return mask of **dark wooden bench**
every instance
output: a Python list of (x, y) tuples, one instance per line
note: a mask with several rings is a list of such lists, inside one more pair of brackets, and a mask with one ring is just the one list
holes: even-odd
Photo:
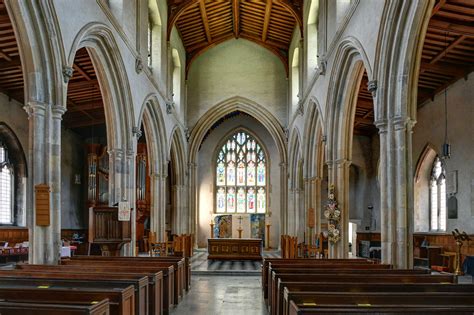
[(18, 270), (0, 270), (0, 284), (14, 284), (55, 287), (70, 286), (83, 288), (96, 287), (94, 288), (109, 287), (125, 287), (133, 285), (135, 293), (135, 314), (141, 315), (145, 315), (149, 314), (148, 309), (148, 302), (149, 298), (148, 293), (148, 277), (144, 276), (135, 276), (129, 280), (129, 276), (114, 276), (119, 279), (112, 279), (101, 274), (75, 274), (71, 276), (69, 273), (47, 272), (37, 272)]
[(374, 312), (379, 307), (392, 308), (396, 308), (409, 314), (418, 307), (422, 307), (425, 309), (433, 309), (433, 306), (447, 306), (448, 314), (455, 309), (457, 304), (463, 308), (470, 308), (471, 312), (474, 310), (474, 292), (315, 292), (310, 296), (300, 297), (296, 296), (291, 300), (290, 307), (290, 314), (308, 314), (329, 313), (336, 309), (341, 310), (337, 313), (361, 313)]
[(109, 311), (109, 301), (106, 299), (99, 301), (93, 301), (88, 303), (68, 304), (52, 304), (30, 301), (27, 299), (23, 299), (18, 301), (0, 301), (0, 314), (5, 315), (107, 315), (111, 314)]
[[(169, 269), (165, 269), (165, 272), (156, 270), (156, 268), (148, 268), (126, 267), (100, 266), (73, 266), (59, 265), (55, 266), (49, 265), (33, 265), (26, 264), (22, 265), (16, 265), (16, 269), (43, 272), (54, 272), (61, 271), (66, 273), (75, 274), (102, 275), (106, 277), (113, 277), (118, 274), (122, 275), (127, 273), (131, 276), (147, 276), (149, 284), (149, 313), (152, 314), (159, 313), (161, 308), (163, 313), (167, 313), (173, 305), (173, 293), (172, 295), (174, 284), (172, 278), (169, 277), (173, 275), (168, 273)], [(174, 269), (171, 265), (171, 271)]]
[(100, 301), (105, 299), (109, 300), (110, 313), (120, 315), (131, 315), (135, 314), (135, 309), (134, 290), (133, 286), (121, 287), (106, 287), (98, 288), (92, 287), (86, 288), (82, 287), (64, 286), (57, 286), (53, 287), (15, 284), (8, 284), (0, 283), (0, 299), (6, 301), (20, 301), (23, 299), (30, 301), (54, 304), (77, 304), (78, 302), (89, 303), (92, 301)]
[(325, 265), (345, 264), (349, 265), (364, 264), (375, 264), (374, 261), (369, 260), (365, 259), (294, 259), (272, 258), (264, 258), (262, 264), (262, 288), (264, 295), (264, 299), (268, 299), (268, 268), (270, 263), (277, 264), (291, 264), (295, 265), (300, 264)]
[(176, 257), (172, 256), (154, 257), (117, 257), (97, 256), (93, 256), (75, 255), (69, 259), (76, 260), (102, 260), (109, 261), (115, 259), (126, 261), (149, 261), (172, 262), (176, 262), (179, 271), (181, 262), (183, 262), (184, 289), (188, 292), (191, 286), (191, 268), (190, 261), (189, 257)]
[(374, 305), (368, 306), (358, 305), (342, 307), (344, 306), (323, 306), (311, 305), (311, 303), (297, 305), (294, 301), (290, 301), (290, 315), (304, 315), (327, 314), (361, 314), (394, 315), (398, 315), (417, 314), (421, 315), (432, 314), (443, 314), (472, 315), (474, 308), (469, 305), (438, 305), (434, 304), (429, 306), (423, 305), (406, 305), (402, 306), (394, 305)]
[(470, 284), (418, 284), (414, 283), (408, 284), (397, 284), (393, 283), (389, 284), (379, 283), (372, 284), (362, 283), (311, 283), (305, 282), (301, 283), (297, 282), (288, 282), (280, 284), (283, 289), (282, 296), (279, 296), (277, 301), (276, 314), (289, 315), (289, 302), (297, 296), (300, 297), (311, 296), (315, 292), (474, 292), (474, 285)]
[(279, 292), (281, 289), (280, 283), (284, 281), (309, 282), (333, 282), (342, 283), (346, 282), (375, 283), (456, 283), (456, 277), (451, 275), (410, 274), (375, 274), (377, 273), (363, 274), (357, 273), (358, 269), (351, 272), (350, 270), (345, 270), (338, 273), (334, 273), (330, 274), (323, 271), (319, 274), (278, 273), (272, 272), (272, 284), (270, 287), (268, 303), (269, 310), (271, 311), (276, 309), (276, 297), (279, 296)]
[(136, 257), (123, 257), (127, 259), (120, 257), (105, 257), (105, 259), (80, 259), (64, 260), (60, 263), (64, 265), (86, 265), (90, 264), (99, 265), (128, 266), (131, 264), (136, 267), (142, 266), (145, 267), (157, 267), (159, 268), (173, 266), (175, 271), (174, 274), (174, 304), (177, 305), (181, 300), (184, 295), (185, 289), (185, 280), (184, 259), (168, 261), (154, 260), (146, 260)]
[(166, 310), (178, 304), (180, 300), (179, 291), (176, 287), (176, 283), (179, 282), (175, 276), (173, 263), (165, 263), (162, 265), (142, 265), (144, 264), (137, 265), (131, 264), (126, 261), (122, 262), (118, 261), (102, 261), (98, 262), (92, 261), (69, 260), (67, 261), (63, 261), (61, 267), (78, 268), (90, 268), (104, 270), (112, 269), (116, 271), (120, 271), (124, 272), (127, 271), (132, 272), (141, 271), (145, 271), (153, 273), (161, 271), (163, 274), (163, 297), (164, 309)]

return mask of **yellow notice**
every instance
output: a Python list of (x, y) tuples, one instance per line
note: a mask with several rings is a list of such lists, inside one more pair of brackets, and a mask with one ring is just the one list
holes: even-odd
[(317, 304), (313, 302), (307, 302), (303, 303), (303, 306), (317, 306)]
[(361, 304), (357, 304), (357, 306), (362, 307), (370, 307), (371, 305), (372, 304), (364, 303), (366, 304), (363, 303)]
[(91, 304), (94, 305), (100, 303), (97, 301), (92, 301)]
[(48, 285), (41, 285), (36, 288), (43, 289), (47, 289), (51, 287)]

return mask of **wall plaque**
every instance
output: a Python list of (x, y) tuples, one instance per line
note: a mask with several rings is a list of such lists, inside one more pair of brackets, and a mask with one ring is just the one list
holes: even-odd
[(35, 203), (36, 225), (39, 226), (50, 226), (50, 196), (51, 190), (49, 186), (45, 184), (40, 184), (35, 186)]
[(130, 206), (129, 202), (119, 202), (118, 209), (118, 220), (121, 221), (130, 221), (130, 217), (131, 213)]

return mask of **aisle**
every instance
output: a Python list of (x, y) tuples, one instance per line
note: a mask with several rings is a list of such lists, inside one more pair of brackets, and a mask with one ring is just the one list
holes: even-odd
[(185, 296), (183, 300), (175, 310), (171, 311), (171, 315), (268, 315), (263, 300), (261, 285), (261, 276), (194, 276), (192, 279), (192, 285), (191, 289)]

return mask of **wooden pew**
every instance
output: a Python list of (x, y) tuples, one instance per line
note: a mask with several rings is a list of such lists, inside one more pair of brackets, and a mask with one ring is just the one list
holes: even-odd
[(306, 303), (302, 305), (298, 305), (294, 301), (290, 301), (290, 315), (304, 315), (327, 314), (353, 314), (358, 313), (384, 315), (395, 315), (418, 314), (422, 315), (431, 314), (445, 314), (468, 315), (472, 315), (473, 311), (472, 306), (468, 305), (410, 305), (398, 306), (376, 305), (366, 306), (360, 305), (348, 306), (344, 307), (340, 306), (321, 306), (311, 305), (311, 303)]
[(101, 266), (72, 266), (60, 265), (56, 266), (46, 265), (33, 265), (26, 264), (22, 265), (16, 265), (17, 269), (41, 272), (49, 272), (60, 271), (73, 274), (76, 273), (78, 274), (83, 273), (94, 275), (103, 275), (107, 277), (112, 277), (117, 274), (127, 274), (137, 276), (148, 276), (149, 288), (150, 314), (154, 314), (161, 311), (156, 308), (161, 308), (163, 313), (167, 313), (173, 305), (174, 280), (172, 271), (171, 273), (168, 272), (174, 270), (172, 266), (164, 271), (159, 271), (155, 268), (139, 268), (131, 266), (127, 267)]
[[(474, 311), (474, 292), (368, 292), (316, 292), (310, 297), (301, 298), (295, 297), (290, 304), (290, 315), (329, 313), (336, 309), (338, 313), (345, 313), (378, 312), (377, 307), (384, 307), (388, 309), (388, 313), (393, 314), (389, 308), (396, 308), (405, 314), (410, 313), (420, 307), (424, 309), (432, 309), (442, 306), (447, 307), (448, 314), (455, 309), (457, 305), (464, 309), (468, 308), (471, 312)], [(307, 306), (311, 307), (308, 310)]]
[(323, 264), (331, 265), (338, 264), (347, 264), (351, 265), (358, 264), (374, 264), (374, 262), (370, 260), (364, 259), (294, 259), (272, 258), (264, 258), (262, 264), (262, 289), (264, 293), (264, 299), (268, 299), (268, 268), (270, 263), (277, 264), (281, 264), (290, 263), (295, 265), (300, 263), (307, 264), (312, 264), (316, 265)]
[[(29, 271), (14, 269), (16, 270), (0, 270), (0, 282), (4, 284), (29, 284), (37, 286), (67, 286), (82, 287), (121, 286), (128, 286), (133, 285), (135, 290), (135, 314), (141, 315), (145, 315), (149, 314), (148, 307), (149, 309), (148, 277), (140, 275), (138, 276), (123, 275), (123, 274), (105, 276), (102, 274), (92, 274), (78, 273), (70, 274), (70, 272), (45, 272)], [(156, 307), (159, 311), (152, 315), (162, 314), (161, 307)]]
[[(384, 269), (391, 270), (391, 265), (386, 265), (362, 263), (358, 264), (351, 265), (346, 262), (348, 261), (343, 261), (340, 263), (335, 263), (329, 264), (325, 262), (320, 263), (306, 262), (304, 263), (302, 262), (295, 264), (290, 265), (286, 262), (283, 263), (279, 262), (269, 262), (267, 268), (268, 274), (266, 278), (267, 279), (266, 292), (264, 290), (264, 297), (266, 297), (265, 301), (267, 305), (271, 305), (268, 300), (271, 299), (270, 293), (273, 285), (272, 270), (281, 266), (288, 268), (288, 272), (291, 272), (293, 270), (307, 270), (308, 272), (312, 272), (312, 270), (325, 270), (323, 271), (332, 270), (373, 270), (375, 269), (380, 270)], [(299, 271), (294, 272), (299, 274)]]
[(70, 258), (72, 260), (102, 261), (113, 261), (117, 260), (119, 261), (138, 262), (136, 263), (145, 262), (169, 262), (174, 264), (175, 269), (175, 273), (179, 274), (181, 279), (181, 287), (187, 291), (190, 289), (191, 275), (191, 271), (190, 262), (189, 258), (185, 258), (169, 256), (159, 257), (118, 257), (96, 256), (79, 256), (77, 255)]
[[(168, 262), (142, 262), (139, 264), (132, 264), (133, 268), (143, 269), (142, 270), (146, 269), (149, 271), (157, 270), (162, 271), (169, 274), (169, 279), (164, 278), (165, 288), (167, 280), (171, 282), (168, 287), (170, 291), (171, 301), (171, 305), (177, 305), (180, 301), (183, 295), (183, 291), (181, 278), (179, 273), (174, 273), (174, 263)], [(111, 260), (110, 261), (104, 260), (65, 260), (61, 261), (61, 265), (72, 266), (85, 267), (90, 266), (97, 267), (130, 268), (131, 263), (129, 261)]]
[(134, 289), (133, 286), (121, 287), (114, 288), (110, 286), (109, 287), (97, 288), (94, 287), (84, 288), (70, 286), (42, 287), (37, 287), (32, 285), (10, 284), (0, 283), (0, 299), (7, 301), (21, 301), (25, 299), (36, 302), (56, 304), (74, 304), (78, 302), (90, 303), (92, 301), (100, 301), (105, 299), (109, 299), (110, 313), (120, 315), (133, 315), (135, 311)]
[(272, 273), (273, 282), (270, 288), (268, 303), (269, 310), (272, 312), (277, 309), (276, 301), (276, 297), (279, 296), (279, 290), (282, 290), (280, 284), (283, 281), (311, 282), (335, 282), (340, 283), (349, 282), (372, 283), (456, 283), (456, 277), (451, 275), (410, 274), (378, 274), (374, 273), (368, 274), (361, 274), (357, 273), (358, 270), (353, 271), (345, 270), (338, 273), (328, 274), (324, 270), (319, 274), (309, 274), (287, 273), (282, 274), (278, 273)]
[(377, 283), (373, 284), (361, 283), (308, 283), (288, 282), (280, 284), (283, 289), (283, 293), (281, 297), (279, 297), (279, 301), (283, 301), (276, 310), (276, 314), (289, 315), (289, 302), (297, 296), (300, 297), (311, 296), (315, 291), (318, 292), (474, 292), (474, 285), (470, 284), (417, 284), (413, 283), (409, 284), (392, 284)]
[(26, 299), (18, 301), (0, 301), (0, 314), (5, 315), (109, 315), (109, 301), (106, 299), (99, 301), (95, 301), (86, 304), (82, 303), (74, 304), (52, 304), (29, 301)]

